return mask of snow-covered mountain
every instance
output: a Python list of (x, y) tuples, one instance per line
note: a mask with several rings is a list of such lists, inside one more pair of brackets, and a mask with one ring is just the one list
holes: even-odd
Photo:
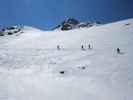
[(93, 26), (97, 26), (101, 25), (101, 23), (97, 21), (93, 22), (81, 22), (73, 18), (68, 18), (66, 19), (54, 28), (52, 29), (54, 30), (58, 30), (65, 31), (75, 29), (84, 28), (88, 28)]
[(0, 36), (11, 35), (15, 35), (13, 34), (17, 35), (24, 32), (22, 32), (23, 26), (11, 26), (9, 27), (3, 27), (0, 31)]
[[(18, 35), (13, 34), (9, 35), (0, 36), (0, 100), (132, 100), (133, 98), (133, 61), (132, 62), (133, 56), (133, 19), (131, 19), (99, 26), (93, 26), (89, 28), (85, 28), (77, 29), (66, 31), (58, 31), (60, 30), (52, 31), (43, 31), (29, 26), (25, 26), (21, 29), (22, 33)], [(119, 54), (117, 52), (117, 47), (121, 50)], [(90, 48), (87, 46), (90, 45)]]

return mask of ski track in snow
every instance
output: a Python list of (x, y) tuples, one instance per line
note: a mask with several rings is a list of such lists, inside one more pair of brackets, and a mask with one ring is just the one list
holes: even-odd
[[(43, 32), (39, 30), (28, 27), (24, 29), (24, 34), (18, 36), (14, 36), (10, 37), (0, 38), (1, 47), (0, 48), (0, 100), (133, 100), (133, 73), (133, 61), (132, 63), (133, 56), (133, 46), (132, 48), (133, 40), (133, 19), (125, 21), (94, 27), (87, 29), (79, 29), (70, 31), (60, 32), (57, 31), (53, 32)], [(84, 52), (80, 47), (83, 43), (86, 49), (88, 44), (89, 42), (93, 47), (93, 49), (89, 50), (87, 48)], [(116, 48), (118, 47), (122, 48), (123, 54), (116, 54)], [(56, 50), (56, 44), (61, 44), (62, 50)], [(124, 27), (125, 23), (132, 23), (132, 24)], [(60, 74), (60, 71), (64, 71), (64, 74)]]

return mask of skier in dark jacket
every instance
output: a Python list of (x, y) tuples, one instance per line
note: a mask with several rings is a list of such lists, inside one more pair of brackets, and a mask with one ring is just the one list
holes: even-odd
[(85, 50), (84, 46), (82, 44), (81, 46), (81, 50)]
[(120, 48), (117, 48), (117, 53), (120, 54), (121, 53)]

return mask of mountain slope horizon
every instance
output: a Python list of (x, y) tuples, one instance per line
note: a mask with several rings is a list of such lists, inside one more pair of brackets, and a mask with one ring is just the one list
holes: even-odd
[[(65, 31), (58, 30), (50, 31), (45, 31), (35, 28), (28, 26), (24, 26), (21, 30), (21, 32), (15, 33), (11, 35), (0, 36), (0, 99), (3, 100), (66, 100), (133, 100), (133, 73), (133, 61), (132, 63), (133, 55), (133, 19), (129, 19), (122, 21), (98, 26), (94, 26), (87, 28), (81, 28)], [(118, 53), (118, 48), (120, 49)]]

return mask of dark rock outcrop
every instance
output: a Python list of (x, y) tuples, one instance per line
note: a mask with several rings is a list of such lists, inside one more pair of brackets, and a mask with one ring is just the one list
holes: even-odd
[(23, 26), (10, 26), (8, 27), (3, 27), (0, 31), (0, 36), (11, 35), (16, 34), (21, 32), (23, 28)]
[(65, 20), (60, 24), (58, 25), (52, 30), (60, 30), (65, 31), (74, 29), (79, 28), (88, 28), (94, 26), (100, 25), (102, 23), (98, 22), (80, 22), (77, 20), (73, 18), (69, 18)]

